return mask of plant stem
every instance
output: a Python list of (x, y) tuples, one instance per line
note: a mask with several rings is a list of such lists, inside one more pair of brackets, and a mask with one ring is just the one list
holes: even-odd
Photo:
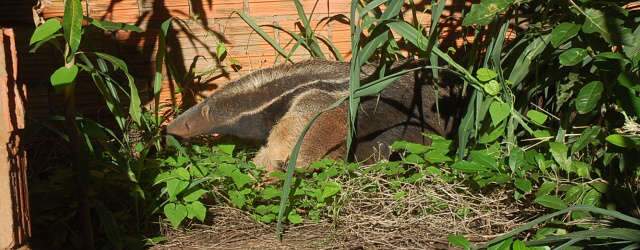
[(65, 87), (64, 91), (65, 107), (65, 119), (67, 131), (70, 141), (73, 158), (73, 173), (74, 171), (77, 186), (76, 191), (76, 198), (78, 202), (78, 217), (80, 225), (80, 233), (83, 239), (82, 244), (83, 244), (82, 249), (91, 250), (95, 249), (94, 246), (94, 242), (90, 210), (89, 206), (88, 191), (89, 186), (88, 183), (89, 174), (87, 162), (84, 158), (87, 152), (84, 151), (82, 147), (81, 134), (76, 122), (75, 97), (75, 88), (74, 84)]

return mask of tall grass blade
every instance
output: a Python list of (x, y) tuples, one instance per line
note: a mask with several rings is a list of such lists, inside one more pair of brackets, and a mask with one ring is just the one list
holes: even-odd
[(383, 31), (383, 32), (377, 35), (371, 40), (367, 42), (359, 52), (357, 57), (357, 61), (358, 59), (360, 65), (364, 65), (368, 60), (374, 53), (374, 52), (384, 44), (390, 39), (389, 32), (387, 31)]
[(284, 56), (286, 60), (292, 63), (294, 62), (291, 59), (281, 46), (258, 25), (257, 24), (254, 19), (247, 15), (246, 13), (242, 12), (233, 12), (238, 14), (242, 20), (246, 23), (259, 35), (266, 41), (268, 42), (270, 46), (276, 50), (280, 55)]
[(529, 230), (537, 225), (554, 217), (575, 211), (582, 211), (594, 213), (612, 217), (635, 225), (640, 226), (640, 219), (635, 218), (621, 213), (616, 211), (609, 210), (595, 207), (583, 205), (580, 205), (571, 207), (552, 213), (542, 216), (517, 228), (517, 229), (511, 231), (486, 243), (479, 246), (479, 248), (485, 248), (496, 243), (511, 237), (515, 236), (524, 231)]
[[(356, 56), (351, 60), (350, 67), (349, 96), (348, 111), (348, 126), (346, 142), (347, 156), (351, 153), (352, 140), (355, 134), (355, 126), (358, 108), (360, 101), (360, 99), (354, 96), (355, 91), (360, 87), (360, 76), (361, 66), (360, 59)], [(358, 23), (360, 19), (358, 12), (359, 5), (358, 1), (352, 1), (350, 13), (350, 23), (352, 55), (359, 55), (359, 50), (360, 36), (362, 31)]]
[(525, 49), (514, 65), (508, 78), (512, 85), (514, 87), (518, 86), (521, 81), (529, 74), (531, 64), (535, 58), (541, 54), (547, 46), (550, 40), (550, 33), (539, 37), (533, 40)]
[(387, 5), (385, 10), (380, 18), (380, 22), (385, 21), (397, 16), (401, 10), (404, 2), (404, 0), (390, 0)]
[(315, 40), (314, 32), (309, 19), (306, 15), (303, 6), (299, 0), (294, 0), (294, 4), (296, 8), (298, 16), (302, 22), (305, 34), (305, 39), (308, 47), (313, 57), (321, 58), (322, 59), (326, 59), (326, 57), (322, 51), (316, 39)]
[(124, 73), (128, 81), (130, 94), (129, 95), (130, 98), (129, 113), (133, 120), (136, 124), (141, 125), (141, 115), (142, 117), (141, 103), (137, 88), (133, 77), (130, 73), (126, 64), (123, 60), (111, 55), (98, 52), (94, 52), (95, 55), (109, 62)]
[(345, 61), (345, 60), (342, 54), (332, 41), (325, 37), (321, 35), (317, 34), (315, 34), (315, 36), (317, 39), (322, 41), (330, 50), (333, 55), (334, 55), (335, 59), (341, 62)]
[(155, 72), (153, 88), (154, 100), (154, 113), (156, 121), (156, 124), (159, 124), (159, 116), (160, 94), (162, 86), (162, 70), (165, 59), (166, 51), (166, 40), (169, 28), (173, 18), (169, 18), (161, 24), (160, 28), (159, 39), (159, 43), (155, 61)]

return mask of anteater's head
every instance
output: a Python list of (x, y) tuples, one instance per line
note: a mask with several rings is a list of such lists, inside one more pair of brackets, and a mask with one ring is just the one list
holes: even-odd
[(229, 83), (199, 104), (192, 107), (176, 118), (167, 128), (167, 133), (185, 139), (202, 135), (218, 134), (253, 141), (265, 141), (271, 129), (287, 110), (292, 99), (310, 89), (327, 89), (332, 91), (346, 89), (349, 75), (349, 64), (333, 62), (311, 60), (290, 65), (283, 64), (269, 69), (259, 70)]
[(216, 134), (215, 128), (216, 120), (220, 119), (220, 117), (214, 120), (215, 116), (212, 111), (209, 100), (206, 100), (192, 107), (180, 115), (167, 126), (167, 134), (173, 135), (185, 139), (208, 134)]
[(266, 139), (269, 124), (266, 123), (262, 112), (264, 108), (255, 108), (254, 106), (261, 107), (255, 101), (262, 101), (258, 93), (235, 93), (231, 91), (222, 90), (215, 93), (198, 104), (190, 108), (173, 120), (167, 127), (166, 133), (184, 139), (205, 135), (220, 135), (233, 137), (239, 139), (254, 141), (262, 141)]

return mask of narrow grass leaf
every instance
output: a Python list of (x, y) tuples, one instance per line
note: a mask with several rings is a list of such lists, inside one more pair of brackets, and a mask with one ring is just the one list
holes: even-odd
[(278, 212), (277, 223), (276, 228), (278, 237), (281, 238), (283, 233), (282, 222), (287, 208), (289, 204), (289, 195), (291, 191), (291, 187), (297, 159), (300, 151), (303, 140), (305, 136), (309, 129), (322, 113), (335, 108), (341, 105), (349, 97), (344, 97), (334, 103), (325, 109), (318, 113), (306, 124), (298, 138), (289, 157), (284, 183), (282, 189), (282, 193), (279, 207)]
[(133, 76), (129, 72), (126, 64), (123, 60), (111, 55), (103, 53), (98, 52), (94, 52), (95, 55), (107, 61), (108, 61), (124, 73), (128, 81), (130, 92), (129, 94), (130, 96), (129, 112), (134, 122), (139, 125), (141, 124), (141, 115), (142, 117), (141, 103), (137, 88)]
[(293, 62), (290, 57), (279, 44), (260, 27), (255, 21), (255, 20), (245, 13), (243, 12), (234, 12), (236, 13), (240, 16), (242, 20), (246, 23), (259, 35), (266, 41), (268, 42), (270, 46), (276, 50), (280, 55), (284, 56), (287, 61), (292, 62)]

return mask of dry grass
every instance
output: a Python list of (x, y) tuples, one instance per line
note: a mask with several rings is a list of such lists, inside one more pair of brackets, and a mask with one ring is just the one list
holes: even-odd
[[(215, 206), (210, 209), (212, 221), (204, 225), (191, 225), (188, 230), (178, 231), (163, 225), (163, 231), (169, 241), (152, 249), (358, 249), (448, 249), (447, 238), (448, 234), (461, 234), (476, 242), (486, 241), (515, 227), (534, 216), (538, 211), (523, 209), (523, 206), (514, 202), (511, 194), (499, 189), (483, 194), (473, 192), (460, 183), (451, 184), (433, 179), (413, 184), (404, 183), (399, 189), (388, 189), (390, 180), (376, 174), (364, 174), (357, 177), (345, 177), (339, 180), (343, 188), (340, 198), (341, 207), (336, 209), (338, 215), (319, 223), (301, 225), (289, 227), (282, 242), (275, 239), (275, 226), (262, 224), (254, 221), (249, 214), (234, 208), (222, 206)], [(404, 196), (399, 199), (396, 195), (398, 191), (404, 192)]]

